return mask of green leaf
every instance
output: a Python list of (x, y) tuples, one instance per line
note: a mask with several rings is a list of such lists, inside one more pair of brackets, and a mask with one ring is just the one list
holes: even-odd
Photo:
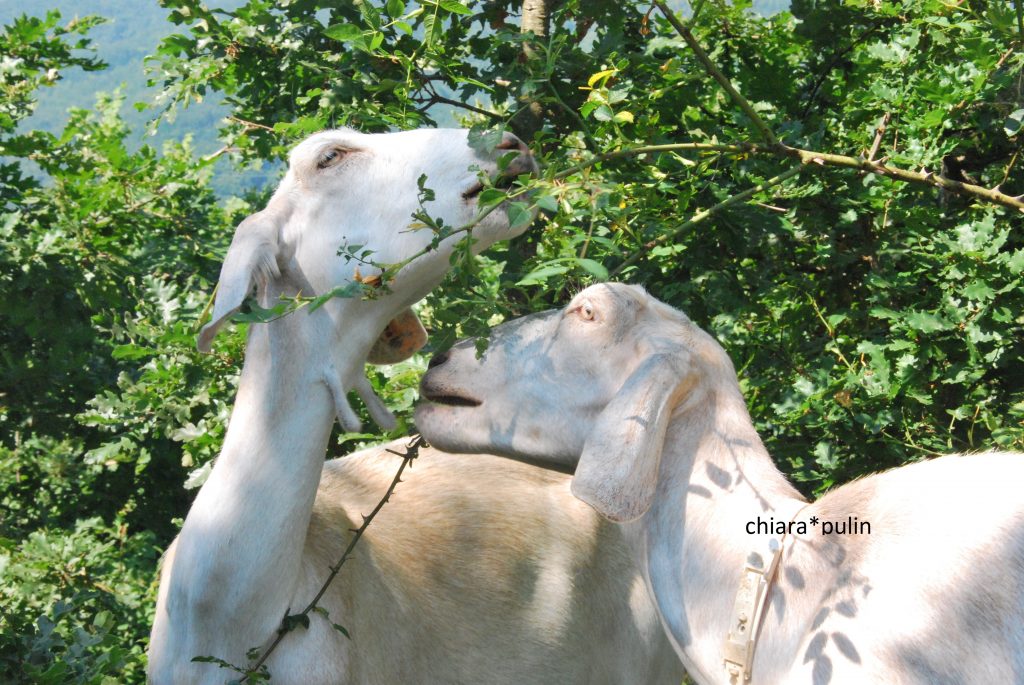
[(457, 0), (439, 0), (439, 3), (442, 8), (452, 13), (464, 15), (469, 15), (473, 14), (472, 10)]
[(350, 24), (336, 24), (324, 29), (323, 33), (327, 36), (340, 42), (350, 42), (362, 37), (363, 31), (359, 28)]
[(975, 280), (965, 286), (962, 292), (969, 299), (977, 301), (986, 301), (990, 300), (994, 297), (995, 293), (994, 289), (986, 283), (979, 280)]
[(491, 127), (487, 128), (475, 127), (471, 127), (467, 135), (470, 147), (476, 151), (489, 156), (497, 147), (503, 139), (504, 131), (504, 127)]
[(533, 215), (526, 203), (520, 202), (510, 202), (508, 208), (508, 213), (510, 228), (515, 229), (529, 225), (533, 220)]
[(280, 630), (285, 633), (290, 632), (300, 627), (308, 630), (310, 623), (309, 615), (305, 613), (286, 615), (282, 622)]
[(559, 207), (557, 198), (551, 195), (544, 194), (538, 195), (533, 198), (535, 205), (540, 209), (553, 213), (558, 212)]
[(600, 263), (592, 259), (585, 258), (575, 259), (577, 264), (599, 281), (607, 281), (609, 274), (607, 268)]
[(148, 358), (156, 355), (157, 351), (153, 348), (146, 347), (133, 344), (124, 344), (115, 346), (112, 350), (111, 354), (114, 359), (123, 360), (134, 360)]
[(594, 119), (604, 122), (612, 120), (614, 117), (614, 113), (608, 105), (602, 104), (592, 111)]
[(1008, 260), (1007, 265), (1011, 273), (1018, 276), (1024, 269), (1024, 249), (1019, 249), (1014, 251)]
[(904, 319), (907, 324), (912, 328), (923, 333), (932, 333), (950, 328), (950, 323), (933, 313), (920, 311), (915, 311), (906, 315)]
[(1024, 108), (1016, 110), (1009, 115), (1007, 117), (1004, 122), (1003, 130), (1008, 137), (1016, 136), (1024, 125)]
[(478, 197), (478, 205), (483, 208), (500, 203), (507, 199), (507, 192), (498, 188), (490, 187), (482, 190)]
[(546, 265), (532, 271), (517, 282), (516, 285), (541, 285), (553, 276), (561, 276), (569, 271), (569, 267), (561, 264), (554, 264), (552, 265)]
[(332, 628), (339, 632), (347, 638), (351, 640), (351, 636), (345, 627), (337, 623), (331, 621), (328, 611), (324, 608), (320, 606), (314, 607), (314, 611), (320, 615), (331, 624)]

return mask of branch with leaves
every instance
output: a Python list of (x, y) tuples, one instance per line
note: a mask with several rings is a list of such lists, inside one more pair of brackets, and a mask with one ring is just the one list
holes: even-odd
[(565, 178), (602, 162), (648, 154), (685, 151), (727, 153), (739, 155), (756, 155), (798, 159), (802, 164), (821, 168), (830, 167), (847, 168), (880, 175), (907, 182), (927, 185), (964, 195), (971, 196), (996, 204), (1024, 211), (1024, 196), (1011, 196), (1001, 192), (998, 188), (989, 189), (978, 185), (958, 181), (936, 173), (925, 171), (916, 172), (888, 165), (876, 160), (791, 147), (781, 143), (765, 144), (738, 142), (725, 144), (699, 143), (685, 143), (629, 147), (593, 156), (555, 175), (556, 180)]
[(1009, 196), (995, 188), (987, 188), (949, 178), (941, 174), (925, 171), (912, 171), (887, 165), (873, 158), (874, 154), (862, 158), (790, 147), (778, 141), (770, 127), (710, 58), (688, 28), (662, 0), (653, 0), (653, 6), (657, 7), (690, 48), (704, 68), (723, 88), (729, 96), (746, 115), (764, 140), (764, 144), (744, 142), (725, 145), (685, 144), (681, 146), (651, 146), (613, 152), (585, 162), (586, 167), (598, 161), (648, 152), (691, 149), (797, 158), (803, 164), (845, 168), (878, 174), (906, 182), (926, 185), (1024, 211), (1024, 196)]

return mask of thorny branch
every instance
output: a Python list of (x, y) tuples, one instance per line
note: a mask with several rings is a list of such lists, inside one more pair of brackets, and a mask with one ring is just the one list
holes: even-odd
[(260, 129), (276, 133), (275, 129), (269, 126), (262, 124), (245, 120), (235, 116), (229, 116), (228, 119), (244, 126), (246, 130), (253, 129)]
[(437, 94), (431, 94), (429, 97), (415, 100), (424, 104), (416, 111), (423, 113), (432, 107), (437, 104), (445, 104), (467, 110), (487, 117), (495, 121), (504, 121), (504, 115), (450, 98)]
[(623, 148), (591, 157), (554, 175), (554, 179), (562, 179), (602, 162), (654, 153), (691, 151), (702, 152), (712, 152), (794, 158), (804, 164), (819, 167), (841, 167), (884, 176), (907, 182), (927, 185), (949, 191), (980, 198), (992, 203), (1024, 211), (1024, 196), (1010, 196), (998, 190), (958, 181), (942, 175), (922, 170), (918, 172), (887, 165), (879, 161), (857, 157), (808, 150), (777, 143), (773, 145), (743, 142), (724, 144), (702, 143), (681, 143)]
[(388, 452), (402, 457), (402, 461), (394, 477), (382, 498), (370, 513), (363, 516), (363, 521), (359, 528), (353, 531), (353, 537), (335, 565), (330, 567), (330, 573), (314, 597), (300, 613), (285, 616), (274, 640), (258, 659), (248, 668), (238, 682), (243, 683), (250, 681), (251, 676), (260, 672), (265, 663), (286, 635), (299, 625), (308, 625), (309, 613), (318, 609), (318, 603), (345, 563), (350, 557), (355, 547), (374, 518), (389, 500), (400, 482), (403, 472), (418, 455), (420, 448), (426, 445), (426, 441), (418, 434), (412, 437), (403, 454), (389, 449)]

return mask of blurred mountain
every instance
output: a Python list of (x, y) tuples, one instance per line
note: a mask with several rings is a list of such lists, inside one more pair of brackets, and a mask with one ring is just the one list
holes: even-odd
[[(29, 4), (19, 0), (0, 0), (0, 24), (6, 25), (22, 14), (43, 15), (48, 10), (59, 10), (64, 24), (77, 16), (98, 15), (108, 20), (89, 33), (97, 57), (108, 63), (108, 69), (89, 73), (74, 69), (62, 74), (55, 86), (40, 90), (35, 114), (26, 122), (30, 127), (57, 133), (62, 129), (70, 107), (93, 108), (98, 93), (119, 91), (125, 100), (121, 113), (132, 130), (132, 136), (139, 145), (148, 144), (159, 149), (165, 140), (179, 141), (190, 135), (195, 149), (201, 155), (213, 153), (221, 147), (217, 139), (217, 126), (228, 110), (216, 96), (177, 112), (174, 122), (162, 122), (153, 138), (146, 134), (146, 124), (160, 112), (156, 107), (138, 111), (134, 103), (151, 104), (160, 88), (146, 86), (145, 57), (153, 53), (161, 38), (183, 29), (167, 21), (169, 10), (159, 6), (155, 0), (42, 0)], [(277, 177), (273, 168), (262, 172), (234, 170), (228, 159), (220, 159), (215, 168), (214, 186), (221, 195), (239, 194), (248, 188), (265, 186)], [(219, 0), (218, 5), (231, 8), (243, 4), (244, 0)]]

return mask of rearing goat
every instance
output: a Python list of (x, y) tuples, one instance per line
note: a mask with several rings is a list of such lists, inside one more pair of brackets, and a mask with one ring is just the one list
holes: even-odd
[[(277, 685), (520, 683), (619, 685), (680, 682), (681, 668), (659, 626), (656, 611), (642, 589), (638, 568), (626, 552), (620, 532), (569, 495), (567, 476), (494, 458), (453, 456), (425, 448), (318, 605), (352, 634), (349, 641), (319, 615), (286, 636), (266, 663)], [(300, 611), (316, 594), (360, 517), (373, 507), (394, 475), (395, 459), (379, 449), (323, 463), (333, 419), (351, 429), (359, 425), (345, 398), (347, 389), (359, 391), (378, 423), (392, 420), (362, 375), (365, 360), (389, 363), (407, 357), (424, 342), (424, 332), (408, 307), (442, 280), (457, 235), (401, 270), (387, 295), (369, 301), (335, 298), (313, 313), (303, 309), (271, 323), (251, 326), (237, 398), (220, 456), (164, 561), (149, 654), (149, 679), (157, 685), (223, 683), (239, 675), (193, 657), (214, 657), (244, 669), (249, 649), (265, 650), (287, 613)], [(515, 136), (507, 136), (492, 157), (479, 156), (468, 146), (465, 130), (429, 130), (373, 135), (343, 130), (319, 133), (294, 148), (288, 172), (268, 206), (239, 225), (223, 266), (212, 322), (200, 333), (199, 346), (204, 348), (256, 284), (261, 306), (271, 306), (282, 296), (323, 294), (354, 279), (356, 264), (338, 256), (339, 247), (359, 245), (378, 263), (399, 263), (429, 245), (430, 231), (409, 228), (419, 204), (417, 179), (424, 173), (436, 196), (424, 209), (450, 226), (462, 226), (475, 218), (480, 187), (474, 165), (494, 174), (496, 156), (519, 152), (505, 170), (510, 175), (535, 172), (535, 162)], [(515, 233), (501, 209), (487, 216), (473, 231), (475, 252)]]
[(604, 284), (585, 289), (563, 310), (535, 315), (497, 327), (483, 357), (477, 360), (473, 343), (462, 343), (433, 360), (421, 388), (429, 403), (417, 409), (416, 421), (424, 436), (441, 449), (463, 452), (483, 451), (574, 468), (573, 493), (622, 527), (674, 646), (689, 674), (701, 683), (842, 685), (851, 684), (1024, 683), (1024, 454), (1002, 453), (943, 457), (870, 476), (836, 489), (816, 502), (806, 503), (773, 464), (751, 422), (732, 363), (722, 348), (681, 313), (634, 286)]

